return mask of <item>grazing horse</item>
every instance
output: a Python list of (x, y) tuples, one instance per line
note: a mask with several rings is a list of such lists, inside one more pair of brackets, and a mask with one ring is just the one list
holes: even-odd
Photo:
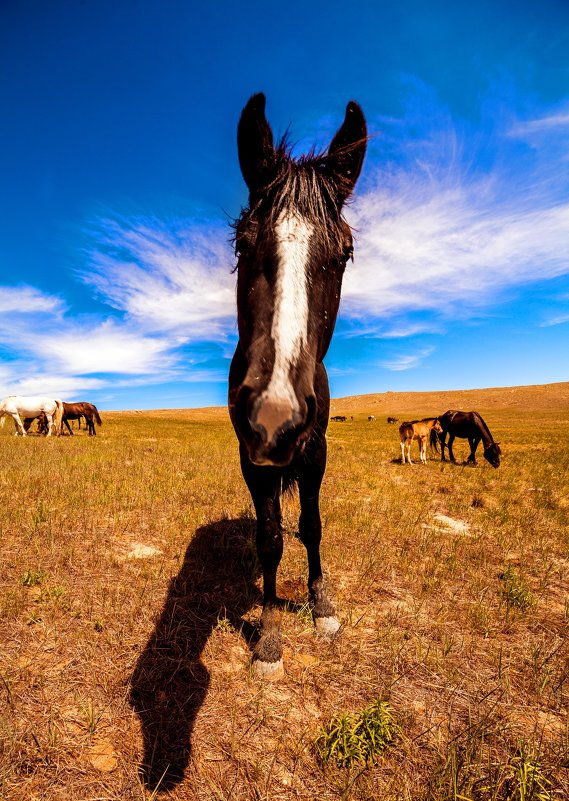
[(395, 424), (398, 422), (398, 418), (392, 417), (388, 417), (387, 419), (387, 423), (390, 424)]
[(59, 435), (63, 411), (63, 404), (62, 400), (40, 397), (7, 396), (0, 404), (0, 427), (4, 427), (5, 416), (9, 415), (14, 419), (16, 434), (27, 435), (21, 418), (38, 418), (42, 412), (46, 414), (48, 427), (47, 436), (51, 435), (53, 430)]
[[(438, 418), (443, 429), (438, 435), (441, 446), (441, 459), (445, 462), (445, 445), (448, 449), (450, 460), (455, 463), (452, 446), (456, 437), (469, 439), (470, 453), (466, 463), (476, 464), (475, 453), (479, 443), (483, 441), (484, 457), (494, 468), (499, 468), (501, 451), (499, 444), (494, 441), (487, 425), (479, 413), (475, 411), (467, 412), (449, 410)], [(431, 434), (431, 444), (437, 449), (437, 434)], [(447, 434), (449, 438), (447, 446), (446, 441)]]
[(26, 433), (28, 433), (32, 424), (33, 424), (34, 420), (37, 420), (37, 435), (47, 435), (48, 431), (48, 420), (45, 412), (41, 412), (36, 418), (32, 417), (25, 417), (23, 421), (23, 426)]
[(238, 151), (241, 170), (249, 191), (249, 204), (234, 225), (237, 263), (237, 302), (239, 341), (231, 365), (229, 379), (229, 412), (239, 443), (242, 473), (253, 500), (257, 518), (257, 549), (263, 573), (263, 607), (259, 639), (253, 653), (253, 672), (260, 677), (280, 674), (282, 669), (281, 614), (276, 588), (276, 577), (283, 550), (280, 501), (281, 492), (298, 484), (301, 507), (298, 536), (307, 549), (309, 598), (315, 627), (323, 635), (332, 636), (341, 627), (324, 585), (320, 557), (321, 526), (319, 494), (326, 463), (326, 438), (330, 401), (327, 373), (322, 362), (330, 343), (339, 305), (343, 272), (353, 252), (352, 233), (340, 212), (361, 171), (367, 142), (366, 124), (362, 110), (353, 100), (347, 104), (344, 122), (332, 140), (327, 153), (293, 159), (284, 140), (274, 146), (272, 131), (265, 117), (265, 96), (257, 93), (244, 107), (238, 127)]
[(100, 426), (102, 423), (99, 413), (95, 405), (87, 402), (68, 403), (63, 402), (63, 414), (62, 423), (66, 425), (70, 435), (74, 435), (68, 421), (76, 419), (80, 421), (81, 417), (85, 418), (89, 436), (96, 436), (95, 422)]
[(333, 416), (329, 419), (333, 422), (346, 422), (347, 418), (346, 416), (340, 415), (335, 415), (337, 416)]
[(434, 418), (425, 418), (421, 420), (403, 422), (399, 428), (401, 451), (401, 461), (404, 465), (407, 457), (408, 464), (412, 464), (411, 457), (411, 445), (413, 440), (418, 439), (420, 454), (420, 460), (425, 465), (427, 461), (427, 443), (431, 432), (443, 432), (438, 418)]

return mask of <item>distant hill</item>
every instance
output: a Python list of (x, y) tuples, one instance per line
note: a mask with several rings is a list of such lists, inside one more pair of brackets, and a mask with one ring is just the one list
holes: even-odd
[[(331, 403), (331, 414), (361, 414), (381, 416), (394, 416), (418, 414), (425, 416), (432, 414), (441, 414), (448, 409), (479, 410), (517, 409), (521, 411), (535, 412), (547, 410), (569, 409), (569, 381), (550, 384), (465, 390), (422, 392), (390, 392), (362, 395), (333, 399)], [(225, 406), (194, 409), (163, 409), (139, 411), (132, 410), (112, 413), (125, 415), (140, 414), (147, 416), (169, 417), (177, 416), (181, 419), (190, 419), (198, 421), (216, 420), (227, 418), (227, 410)]]
[(346, 397), (333, 400), (331, 414), (360, 413), (395, 416), (418, 413), (426, 415), (441, 414), (448, 409), (477, 410), (506, 409), (510, 408), (535, 412), (551, 409), (569, 408), (569, 381), (551, 384), (467, 390), (458, 390), (435, 392), (390, 392)]

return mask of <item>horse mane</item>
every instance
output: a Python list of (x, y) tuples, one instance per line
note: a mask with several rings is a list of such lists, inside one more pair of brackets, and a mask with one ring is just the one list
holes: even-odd
[(485, 434), (488, 438), (491, 444), (493, 444), (494, 440), (492, 435), (485, 421), (482, 417), (478, 412), (473, 412), (474, 417), (476, 418), (479, 423)]
[[(347, 197), (350, 193), (351, 183), (348, 177), (334, 173), (328, 168), (327, 153), (312, 153), (294, 158), (286, 134), (277, 145), (271, 167), (272, 176), (270, 181), (252, 197), (251, 205), (243, 208), (240, 215), (232, 224), (234, 231), (232, 240), (237, 256), (240, 252), (241, 236), (246, 226), (256, 238), (260, 227), (258, 222), (261, 218), (265, 226), (274, 227), (279, 217), (284, 213), (295, 210), (313, 224), (322, 245), (331, 253), (336, 252), (344, 247), (348, 224), (342, 216), (338, 196)], [(357, 142), (342, 150), (347, 153), (357, 148), (361, 143)]]

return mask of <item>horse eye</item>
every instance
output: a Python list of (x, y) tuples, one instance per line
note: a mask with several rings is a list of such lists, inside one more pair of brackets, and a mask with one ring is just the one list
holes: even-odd
[(236, 237), (235, 242), (235, 251), (237, 255), (242, 256), (246, 256), (251, 250), (251, 243), (249, 237), (243, 234)]

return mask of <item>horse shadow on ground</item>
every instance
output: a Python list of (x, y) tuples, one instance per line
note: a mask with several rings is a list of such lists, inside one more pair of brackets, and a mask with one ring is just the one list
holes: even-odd
[(139, 718), (142, 728), (144, 753), (141, 765), (142, 778), (148, 789), (166, 791), (176, 786), (183, 778), (191, 756), (191, 738), (196, 717), (206, 697), (210, 681), (209, 672), (201, 660), (201, 654), (210, 635), (221, 619), (227, 619), (251, 645), (256, 629), (241, 618), (261, 598), (255, 583), (259, 573), (255, 544), (255, 520), (244, 518), (223, 520), (198, 528), (187, 549), (181, 569), (171, 581), (164, 607), (131, 677), (129, 701)]

